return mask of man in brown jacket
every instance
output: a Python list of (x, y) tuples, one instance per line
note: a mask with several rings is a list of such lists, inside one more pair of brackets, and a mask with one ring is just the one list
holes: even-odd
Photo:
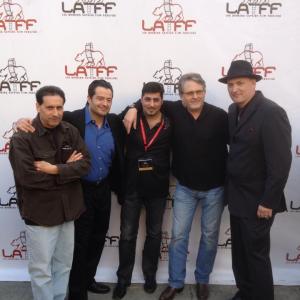
[(38, 114), (31, 124), (36, 128), (33, 133), (18, 132), (14, 134), (11, 140), (9, 158), (13, 169), (18, 196), (18, 203), (21, 215), (25, 222), (29, 260), (29, 269), (34, 300), (61, 300), (65, 299), (70, 270), (72, 263), (74, 244), (74, 222), (84, 210), (84, 205), (80, 181), (80, 177), (88, 172), (90, 165), (90, 159), (84, 143), (77, 129), (70, 124), (62, 120), (65, 97), (64, 93), (60, 88), (53, 86), (44, 86), (36, 92), (36, 107)]

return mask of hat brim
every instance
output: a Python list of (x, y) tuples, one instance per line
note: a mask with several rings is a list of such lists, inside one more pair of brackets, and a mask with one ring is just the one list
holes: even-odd
[(256, 80), (257, 82), (261, 80), (263, 76), (259, 75), (253, 74), (255, 75), (242, 75), (230, 76), (226, 76), (219, 79), (217, 80), (222, 83), (227, 84), (228, 80), (234, 79), (237, 78), (251, 78)]

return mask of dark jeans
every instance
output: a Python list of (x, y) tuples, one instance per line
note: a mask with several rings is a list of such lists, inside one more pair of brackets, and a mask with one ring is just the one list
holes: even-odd
[(139, 221), (142, 205), (144, 205), (146, 210), (146, 239), (144, 245), (142, 261), (142, 270), (145, 277), (154, 277), (155, 279), (160, 254), (161, 236), (161, 230), (166, 201), (166, 197), (160, 198), (153, 198), (139, 197), (135, 194), (126, 197), (121, 209), (121, 233), (119, 245), (119, 267), (117, 273), (118, 281), (126, 284), (130, 284), (135, 260), (136, 242), (139, 224)]
[(270, 258), (270, 230), (274, 220), (274, 216), (270, 220), (264, 219), (249, 219), (237, 217), (230, 215), (232, 246), (232, 262), (233, 270), (237, 286), (242, 299), (249, 300), (274, 300), (274, 294), (272, 270)]
[(69, 282), (69, 300), (82, 300), (87, 299), (87, 287), (93, 282), (104, 246), (107, 230), (108, 232), (111, 206), (111, 193), (108, 181), (106, 180), (97, 186), (83, 182), (82, 184), (86, 210), (75, 222), (75, 242), (73, 262)]

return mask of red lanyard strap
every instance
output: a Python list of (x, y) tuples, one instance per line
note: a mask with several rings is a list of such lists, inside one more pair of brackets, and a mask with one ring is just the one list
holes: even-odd
[(153, 143), (157, 138), (164, 125), (164, 120), (162, 120), (161, 124), (157, 130), (156, 131), (152, 138), (149, 142), (147, 145), (147, 143), (145, 131), (144, 126), (142, 119), (143, 118), (140, 118), (140, 122), (141, 134), (144, 146), (145, 151), (149, 150), (148, 149)]

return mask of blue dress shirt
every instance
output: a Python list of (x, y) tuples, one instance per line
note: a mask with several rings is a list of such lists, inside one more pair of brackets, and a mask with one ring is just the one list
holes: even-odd
[(85, 137), (84, 139), (90, 155), (91, 157), (91, 167), (89, 173), (82, 178), (90, 182), (95, 182), (100, 181), (106, 178), (109, 172), (113, 157), (115, 149), (114, 141), (111, 130), (106, 118), (103, 123), (102, 127), (99, 128), (94, 120), (92, 120), (90, 114), (88, 104), (85, 108)]

